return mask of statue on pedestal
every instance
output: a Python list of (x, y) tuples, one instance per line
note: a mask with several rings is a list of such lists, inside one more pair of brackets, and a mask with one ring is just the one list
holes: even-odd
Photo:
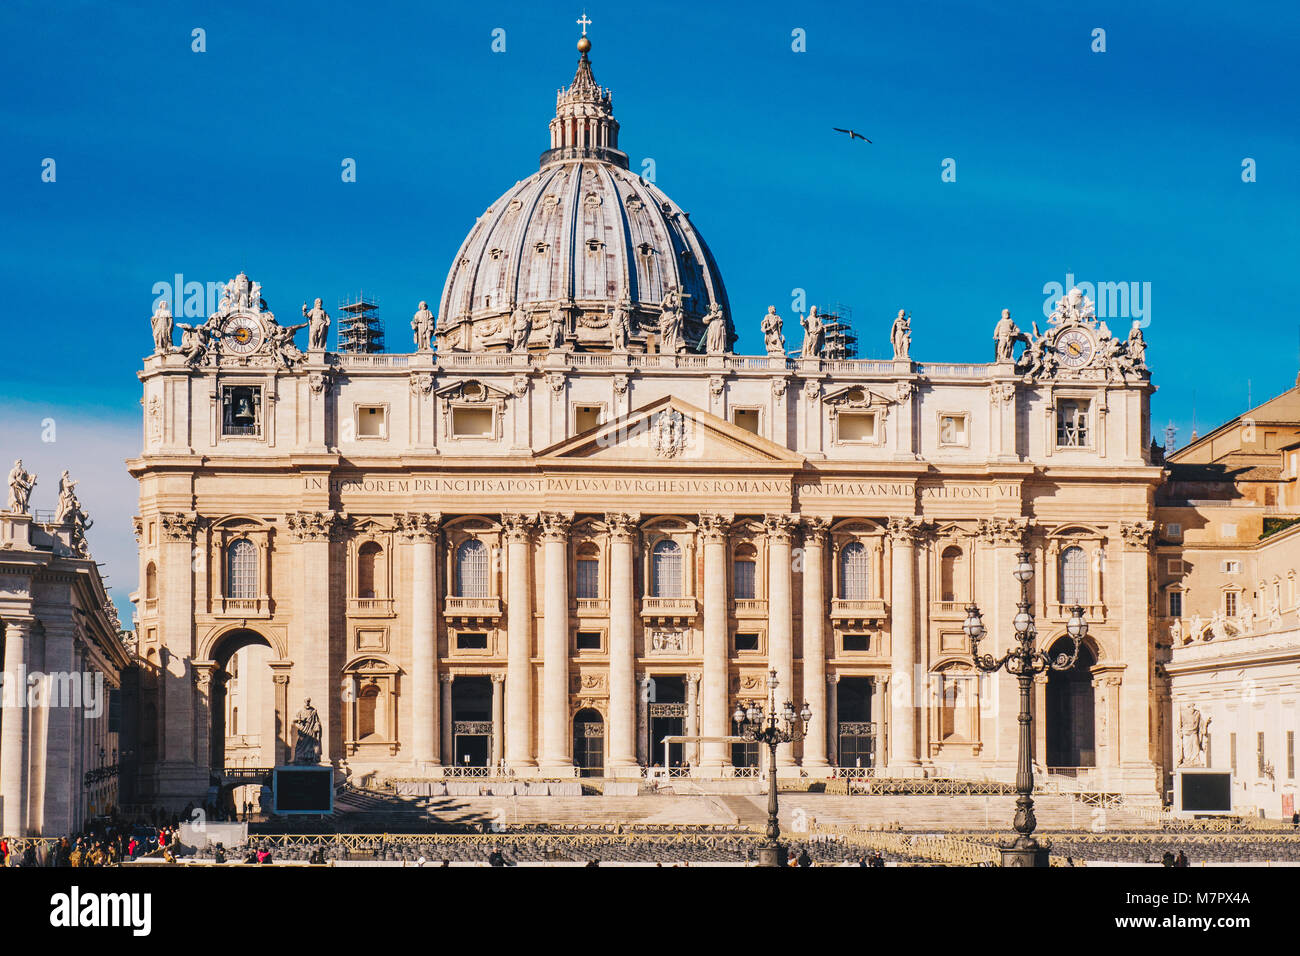
[(532, 329), (532, 323), (530, 315), (526, 310), (512, 303), (512, 314), (510, 330), (512, 351), (522, 351), (526, 350), (528, 342)]
[(823, 322), (817, 311), (817, 306), (813, 305), (806, 316), (800, 318), (800, 322), (804, 329), (804, 336), (801, 348), (801, 358), (815, 358), (821, 356), (823, 345)]
[(1205, 767), (1205, 744), (1208, 734), (1208, 728), (1212, 718), (1203, 718), (1198, 708), (1192, 704), (1182, 704), (1179, 716), (1179, 746), (1178, 767)]
[(293, 364), (302, 360), (304, 356), (294, 342), (297, 331), (307, 327), (309, 323), (303, 323), (291, 326), (284, 326), (272, 325), (269, 336), (272, 353), (284, 369), (292, 368)]
[(551, 309), (547, 335), (548, 347), (553, 350), (559, 350), (564, 348), (565, 326), (564, 313), (558, 304)]
[(711, 302), (709, 311), (704, 318), (705, 330), (705, 351), (709, 354), (725, 354), (727, 347), (727, 334), (726, 321), (719, 305), (715, 302)]
[(420, 301), (418, 310), (413, 316), (411, 327), (414, 332), (414, 341), (418, 351), (431, 351), (431, 341), (435, 325), (433, 313), (428, 309), (427, 301)]
[(21, 459), (17, 459), (8, 477), (9, 493), (7, 510), (11, 513), (18, 514), (27, 514), (31, 492), (37, 482), (36, 477), (24, 468)]
[(56, 523), (62, 524), (72, 516), (79, 506), (74, 490), (78, 482), (71, 479), (69, 471), (65, 469), (62, 473), (59, 482), (58, 499), (55, 517)]
[(293, 725), (296, 732), (292, 764), (319, 764), (321, 755), (321, 747), (322, 727), (318, 712), (311, 704), (311, 699), (306, 698), (302, 709), (294, 716)]
[(685, 350), (685, 343), (683, 335), (683, 316), (681, 306), (681, 296), (677, 289), (674, 287), (669, 289), (661, 302), (661, 312), (659, 320), (660, 352), (675, 354)]
[(760, 327), (765, 339), (766, 352), (770, 356), (785, 356), (785, 342), (783, 334), (783, 320), (776, 312), (774, 305), (769, 305), (767, 312), (762, 318)]
[(1009, 309), (1003, 309), (1000, 318), (995, 327), (994, 337), (995, 341), (995, 360), (1000, 363), (1013, 361), (1013, 351), (1016, 341), (1024, 341), (1028, 344), (1027, 336), (1019, 329), (1012, 318)]
[(196, 367), (204, 361), (209, 347), (210, 337), (209, 322), (198, 325), (190, 325), (183, 323), (178, 323), (178, 327), (182, 329), (181, 342), (179, 350), (184, 359), (186, 364), (192, 368)]
[(613, 310), (610, 321), (611, 339), (612, 348), (616, 351), (626, 351), (630, 333), (630, 320), (631, 306), (629, 294), (625, 290), (617, 302)]
[(890, 336), (893, 349), (893, 357), (895, 361), (910, 360), (909, 352), (911, 339), (910, 320), (904, 309), (900, 309), (893, 323)]
[(173, 317), (168, 300), (164, 297), (158, 300), (151, 321), (155, 350), (155, 354), (166, 354), (173, 351), (172, 337), (173, 333)]
[(1134, 371), (1146, 370), (1145, 355), (1146, 343), (1140, 327), (1140, 321), (1134, 321), (1127, 338), (1126, 349), (1130, 365)]
[(327, 340), (330, 318), (328, 314), (323, 308), (322, 299), (318, 297), (314, 301), (314, 307), (309, 311), (305, 302), (302, 307), (302, 314), (309, 319), (309, 351), (324, 351), (327, 347)]

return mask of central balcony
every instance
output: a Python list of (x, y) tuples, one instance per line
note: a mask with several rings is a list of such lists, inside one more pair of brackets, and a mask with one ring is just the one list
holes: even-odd
[(501, 601), (499, 597), (467, 597), (447, 596), (444, 603), (443, 614), (445, 619), (462, 625), (495, 624), (502, 614)]
[(886, 615), (886, 609), (884, 599), (834, 599), (831, 603), (830, 618), (839, 623), (863, 625), (870, 622), (882, 621)]
[(687, 596), (677, 597), (643, 597), (641, 603), (641, 616), (643, 620), (670, 623), (685, 623), (694, 619), (698, 613), (698, 602), (695, 597)]

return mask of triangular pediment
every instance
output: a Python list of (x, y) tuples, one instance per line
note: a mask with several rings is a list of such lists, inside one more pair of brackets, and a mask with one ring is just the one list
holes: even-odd
[(786, 448), (677, 398), (668, 396), (641, 407), (616, 420), (604, 423), (539, 452), (539, 460), (633, 462), (642, 462), (660, 465), (766, 465), (802, 467), (804, 458)]

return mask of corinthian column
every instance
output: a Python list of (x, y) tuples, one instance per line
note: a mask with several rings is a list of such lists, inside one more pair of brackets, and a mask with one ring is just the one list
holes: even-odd
[(572, 767), (568, 706), (569, 698), (568, 682), (569, 678), (568, 534), (572, 520), (572, 514), (543, 513), (541, 517), (545, 572), (543, 650), (543, 729), (541, 765), (551, 772), (559, 772)]
[(411, 758), (417, 766), (437, 766), (439, 758), (436, 729), (437, 697), (436, 609), (435, 539), (437, 531), (438, 515), (412, 514), (400, 517), (399, 526), (403, 534), (412, 540), (411, 618), (412, 663), (411, 686)]
[(316, 701), (321, 727), (320, 764), (331, 765), (341, 751), (337, 720), (341, 710), (341, 696), (333, 676), (336, 662), (332, 660), (334, 648), (331, 631), (330, 549), (332, 534), (338, 518), (333, 510), (291, 513), (286, 519), (290, 533), (296, 540), (295, 553), (298, 584), (294, 596), (296, 604), (295, 626), (291, 631), (291, 652), (294, 656), (296, 676), (302, 678), (298, 686), (303, 698)]
[[(726, 562), (726, 543), (731, 515), (701, 514), (699, 518), (699, 532), (703, 540), (704, 565), (703, 648), (703, 674), (699, 706), (700, 734), (706, 737), (721, 737), (727, 735), (729, 728), (728, 699), (728, 662)], [(702, 745), (699, 764), (705, 774), (720, 775), (723, 767), (729, 762), (726, 743), (709, 741)]]
[(916, 518), (892, 518), (889, 523), (889, 534), (892, 542), (891, 579), (890, 636), (892, 654), (892, 715), (890, 769), (915, 767), (919, 765), (916, 732), (915, 670), (916, 666), (915, 549), (914, 539), (919, 523)]
[(532, 653), (534, 613), (532, 596), (531, 555), (532, 532), (536, 519), (525, 515), (502, 515), (502, 524), (507, 543), (507, 644), (505, 760), (511, 769), (536, 766), (533, 748), (533, 676)]
[(637, 767), (636, 728), (637, 724), (635, 670), (633, 541), (636, 531), (637, 516), (625, 514), (608, 514), (605, 520), (610, 542), (609, 611), (609, 766), (611, 771)]
[(441, 750), (446, 758), (446, 766), (458, 766), (457, 756), (454, 752), (454, 735), (452, 698), (454, 674), (444, 673), (440, 676), (441, 684), (441, 705), (439, 709), (439, 720), (441, 728)]
[(0, 726), (0, 797), (3, 801), (3, 833), (11, 837), (27, 836), (28, 758), (29, 715), (27, 704), (27, 682), (32, 621), (10, 618), (4, 622), (4, 693), (2, 722)]
[(828, 727), (830, 723), (826, 691), (826, 668), (824, 624), (826, 619), (824, 576), (825, 537), (830, 524), (829, 518), (807, 517), (803, 520), (804, 544), (802, 607), (802, 654), (803, 696), (809, 705), (812, 716), (804, 739), (802, 767), (819, 770), (828, 767), (826, 744)]
[[(798, 694), (793, 682), (791, 555), (791, 541), (796, 519), (790, 515), (778, 514), (765, 516), (765, 527), (768, 537), (769, 582), (768, 591), (768, 626), (769, 668), (776, 671), (778, 682), (776, 703), (779, 710), (787, 699), (794, 702)], [(793, 761), (792, 744), (781, 744), (777, 751), (778, 764), (792, 765)], [(796, 712), (801, 703), (795, 702)]]

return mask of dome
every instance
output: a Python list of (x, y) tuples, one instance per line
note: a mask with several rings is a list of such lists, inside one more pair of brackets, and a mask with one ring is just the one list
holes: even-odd
[(625, 297), (628, 322), (625, 348), (644, 352), (648, 339), (658, 344), (659, 317), (673, 291), (680, 301), (681, 338), (687, 351), (699, 351), (705, 316), (715, 303), (725, 319), (728, 349), (735, 338), (726, 293), (716, 262), (688, 215), (656, 186), (628, 170), (627, 155), (617, 149), (618, 125), (612, 114), (612, 94), (595, 83), (585, 51), (571, 86), (558, 92), (556, 116), (551, 122), (551, 148), (542, 154), (539, 171), (509, 189), (480, 216), (461, 246), (448, 275), (440, 302), (437, 336), (440, 350), (482, 350), (565, 347), (596, 351), (613, 348), (614, 307)]

